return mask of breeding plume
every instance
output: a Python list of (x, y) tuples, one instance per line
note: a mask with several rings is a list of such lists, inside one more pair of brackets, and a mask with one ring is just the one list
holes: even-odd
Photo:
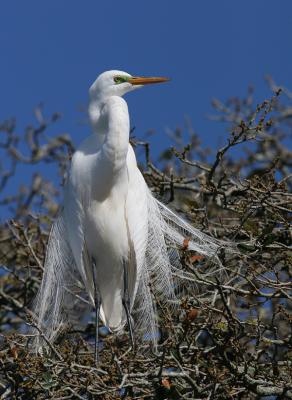
[[(164, 302), (174, 303), (175, 297), (174, 275), (184, 277), (179, 262), (179, 251), (182, 247), (185, 238), (190, 238), (189, 249), (194, 250), (203, 255), (216, 259), (219, 242), (194, 228), (160, 202), (153, 196), (137, 166), (135, 154), (129, 142), (129, 116), (127, 104), (121, 96), (145, 85), (164, 82), (169, 79), (157, 77), (134, 77), (123, 71), (109, 71), (101, 74), (89, 89), (89, 116), (92, 128), (92, 134), (84, 140), (73, 156), (69, 175), (64, 192), (64, 204), (59, 216), (53, 224), (48, 243), (42, 283), (36, 302), (35, 311), (38, 327), (47, 340), (52, 342), (67, 322), (74, 324), (74, 318), (78, 317), (78, 303), (88, 301), (96, 310), (96, 358), (98, 341), (98, 318), (113, 332), (119, 332), (127, 325), (132, 345), (135, 337), (145, 338), (146, 333), (155, 344), (157, 336), (157, 319), (154, 297)], [(87, 295), (87, 300), (82, 296), (82, 292)]]

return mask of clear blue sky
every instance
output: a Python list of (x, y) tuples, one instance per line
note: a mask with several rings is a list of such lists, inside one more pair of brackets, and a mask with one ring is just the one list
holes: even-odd
[(81, 105), (86, 105), (88, 88), (99, 73), (109, 69), (121, 69), (137, 75), (165, 75), (172, 78), (171, 83), (148, 88), (127, 95), (133, 125), (137, 126), (136, 134), (141, 137), (150, 127), (160, 132), (155, 145), (163, 147), (169, 144), (164, 133), (167, 127), (172, 128), (183, 123), (185, 114), (191, 117), (194, 128), (202, 135), (204, 143), (216, 145), (222, 132), (214, 122), (207, 122), (205, 115), (211, 111), (210, 100), (214, 97), (224, 99), (234, 95), (243, 96), (249, 83), (255, 84), (259, 100), (270, 95), (264, 81), (264, 74), (271, 74), (278, 83), (292, 88), (292, 0), (254, 0), (237, 1), (231, 0), (210, 1), (178, 0), (117, 1), (109, 0), (100, 1), (54, 0), (46, 1), (32, 0), (10, 0), (1, 2), (0, 45), (1, 62), (0, 87), (0, 120), (13, 116), (17, 118), (20, 128), (33, 121), (32, 108), (40, 102), (44, 102), (47, 115), (54, 111), (60, 111), (64, 116), (56, 126), (57, 132), (68, 131), (77, 145), (88, 133), (89, 126), (80, 124), (86, 116), (78, 110)]

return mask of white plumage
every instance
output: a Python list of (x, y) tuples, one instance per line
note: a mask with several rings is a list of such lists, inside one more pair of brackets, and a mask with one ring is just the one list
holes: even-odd
[(178, 251), (186, 237), (190, 238), (189, 248), (208, 257), (215, 257), (221, 243), (197, 230), (154, 198), (137, 166), (135, 154), (129, 142), (129, 117), (127, 105), (121, 95), (145, 84), (163, 82), (164, 78), (136, 78), (122, 71), (109, 71), (100, 75), (90, 89), (89, 115), (93, 132), (81, 145), (73, 156), (69, 178), (65, 188), (63, 208), (52, 228), (47, 249), (42, 284), (36, 300), (35, 312), (38, 326), (49, 341), (53, 341), (67, 320), (74, 319), (78, 312), (78, 304), (84, 289), (92, 305), (96, 306), (95, 291), (95, 284), (100, 296), (100, 317), (103, 323), (113, 331), (121, 331), (128, 320), (122, 299), (125, 294), (124, 265), (127, 270), (128, 280), (127, 286), (130, 300), (129, 310), (135, 323), (134, 335), (148, 334), (155, 344), (157, 336), (157, 325), (154, 296), (158, 296), (161, 301), (173, 303), (175, 298), (173, 278), (173, 273), (183, 277), (184, 273), (180, 269)]

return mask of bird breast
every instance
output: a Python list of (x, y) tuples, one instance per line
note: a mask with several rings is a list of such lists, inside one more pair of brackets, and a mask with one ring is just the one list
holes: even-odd
[(93, 200), (88, 206), (85, 218), (86, 234), (86, 242), (89, 252), (97, 261), (103, 263), (106, 259), (106, 262), (116, 262), (120, 263), (123, 259), (127, 259), (128, 255), (128, 239), (126, 219), (126, 211), (125, 206), (126, 198), (123, 192), (116, 189), (111, 191), (111, 192), (107, 199), (102, 202)]

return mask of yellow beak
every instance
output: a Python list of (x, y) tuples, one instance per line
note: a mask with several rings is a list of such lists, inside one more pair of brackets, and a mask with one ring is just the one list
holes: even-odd
[(128, 82), (129, 82), (133, 85), (143, 85), (150, 84), (161, 83), (169, 81), (171, 79), (164, 77), (130, 77), (132, 78), (128, 78)]

